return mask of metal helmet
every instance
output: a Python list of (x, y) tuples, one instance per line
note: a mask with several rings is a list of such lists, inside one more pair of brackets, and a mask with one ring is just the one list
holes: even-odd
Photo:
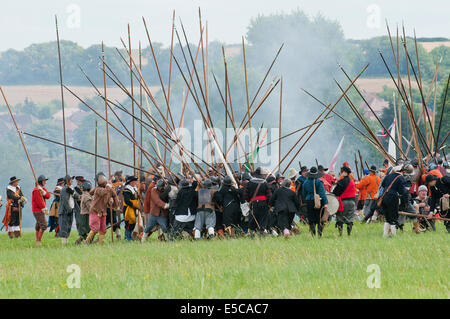
[(232, 186), (232, 181), (231, 177), (227, 176), (225, 176), (223, 180), (223, 185), (228, 186)]
[(88, 181), (84, 181), (81, 186), (82, 190), (87, 191), (89, 192), (92, 188), (92, 186), (90, 182)]
[(213, 184), (211, 180), (212, 179), (207, 179), (202, 182), (204, 183), (202, 183), (204, 188), (211, 188)]
[(156, 188), (159, 189), (164, 188), (166, 185), (165, 181), (163, 180), (165, 179), (160, 178), (162, 179), (159, 179), (156, 183)]

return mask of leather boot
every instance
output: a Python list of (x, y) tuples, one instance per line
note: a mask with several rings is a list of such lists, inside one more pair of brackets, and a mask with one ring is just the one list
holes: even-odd
[(14, 231), (14, 234), (16, 238), (20, 237), (20, 231)]
[(353, 223), (349, 223), (348, 225), (347, 223), (347, 232), (348, 236), (350, 236), (352, 229)]
[(104, 242), (105, 234), (106, 233), (99, 232), (99, 239), (98, 243), (101, 244)]
[(83, 237), (80, 236), (75, 242), (75, 245), (78, 245), (82, 243), (83, 241)]
[(12, 231), (8, 232), (8, 235), (10, 239), (14, 238), (14, 232), (10, 232)]
[(84, 240), (85, 244), (90, 244), (92, 241), (95, 235), (96, 234), (92, 231), (90, 231), (85, 241)]
[(336, 227), (337, 227), (339, 232), (339, 236), (342, 236), (343, 230), (343, 224), (339, 223), (336, 223)]
[(417, 221), (413, 223), (413, 232), (417, 233), (415, 234), (420, 233), (419, 228), (419, 221), (418, 223)]
[(116, 236), (116, 238), (119, 242), (121, 239), (121, 235), (120, 228), (116, 228), (115, 232)]

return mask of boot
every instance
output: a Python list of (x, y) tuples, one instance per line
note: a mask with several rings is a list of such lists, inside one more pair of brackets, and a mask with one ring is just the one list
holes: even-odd
[(121, 239), (121, 235), (120, 228), (116, 228), (115, 232), (116, 236), (116, 238), (119, 242)]
[(416, 234), (420, 233), (419, 226), (419, 221), (418, 223), (417, 221), (413, 223), (413, 232), (417, 233)]
[(14, 232), (10, 231), (9, 230), (8, 235), (10, 239), (14, 238)]
[[(214, 238), (214, 229), (215, 228), (212, 227), (208, 228), (208, 232), (207, 239), (211, 239)], [(222, 237), (224, 237), (223, 230), (222, 231)]]
[(338, 228), (339, 236), (342, 236), (343, 232), (343, 224), (339, 223), (336, 223), (336, 227)]
[(105, 233), (101, 232), (99, 232), (99, 239), (98, 243), (101, 244), (103, 244), (104, 243)]
[(82, 244), (80, 243), (83, 242), (83, 237), (80, 236), (75, 242), (75, 246), (76, 245)]
[(316, 224), (312, 223), (308, 226), (310, 226), (310, 231), (313, 237), (314, 236), (316, 235), (316, 233), (315, 225)]
[(318, 236), (321, 237), (322, 237), (323, 225), (324, 224), (320, 223), (318, 225)]
[(95, 235), (96, 234), (92, 231), (90, 231), (85, 241), (83, 242), (86, 244), (90, 244), (92, 241)]
[(396, 235), (397, 227), (396, 225), (390, 225), (391, 235), (394, 236)]
[(231, 238), (235, 238), (236, 236), (235, 230), (234, 227), (230, 227), (230, 234)]
[(200, 230), (196, 229), (194, 231), (194, 239), (197, 240), (201, 239), (201, 234)]
[(14, 236), (17, 238), (19, 238), (21, 235), (20, 231), (14, 231)]
[(151, 233), (148, 233), (144, 232), (144, 234), (141, 239), (141, 243), (145, 243), (148, 238), (149, 237)]
[(383, 237), (386, 238), (389, 236), (390, 224), (386, 222), (385, 221), (384, 226)]
[(349, 237), (351, 234), (353, 223), (349, 223), (348, 225), (347, 223), (347, 233)]

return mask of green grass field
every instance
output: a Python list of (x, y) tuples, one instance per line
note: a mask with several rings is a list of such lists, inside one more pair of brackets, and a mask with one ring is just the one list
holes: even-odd
[[(165, 243), (158, 242), (154, 238), (145, 244), (134, 242), (111, 242), (107, 232), (107, 241), (104, 245), (75, 246), (76, 231), (72, 231), (69, 247), (61, 247), (61, 242), (51, 234), (45, 233), (42, 247), (35, 247), (34, 233), (25, 233), (22, 238), (11, 240), (4, 232), (0, 234), (0, 298), (446, 298), (450, 298), (449, 281), (450, 251), (449, 236), (442, 223), (438, 223), (436, 232), (417, 234), (411, 233), (411, 224), (407, 224), (403, 233), (399, 232), (395, 238), (382, 239), (382, 224), (361, 225), (357, 223), (351, 236), (339, 238), (333, 222), (325, 230), (323, 239), (313, 238), (308, 234), (305, 226), (301, 227), (302, 233), (289, 239), (275, 238), (201, 241), (197, 242), (182, 241)], [(67, 267), (72, 264), (79, 265), (81, 271), (80, 288), (69, 288)], [(371, 263), (380, 266), (380, 288), (368, 288), (367, 279), (372, 273), (366, 270)]]

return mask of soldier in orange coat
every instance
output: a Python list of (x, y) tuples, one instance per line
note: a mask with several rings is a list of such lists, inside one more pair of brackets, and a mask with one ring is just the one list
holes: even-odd
[(355, 187), (360, 190), (361, 193), (364, 193), (365, 196), (364, 201), (363, 212), (366, 219), (368, 215), (370, 210), (370, 209), (376, 202), (378, 192), (381, 181), (380, 177), (376, 175), (377, 170), (375, 166), (371, 165), (369, 175), (365, 176)]

